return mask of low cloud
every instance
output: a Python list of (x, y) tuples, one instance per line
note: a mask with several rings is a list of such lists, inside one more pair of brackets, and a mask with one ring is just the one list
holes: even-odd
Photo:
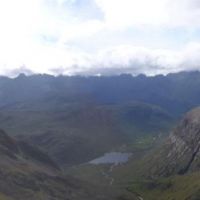
[(30, 75), (34, 74), (33, 71), (32, 71), (25, 66), (22, 66), (18, 68), (5, 71), (5, 75), (6, 75), (10, 77), (15, 77), (19, 75), (20, 74)]
[(86, 63), (77, 65), (75, 64), (72, 66), (64, 66), (52, 69), (50, 73), (58, 75), (58, 74), (79, 75), (116, 75), (124, 73), (129, 73), (135, 75), (143, 73), (148, 75), (165, 74), (172, 72), (186, 71), (195, 70), (200, 70), (200, 43), (192, 43), (187, 46), (178, 52), (174, 51), (157, 49), (148, 49), (143, 47), (125, 46), (120, 46), (102, 51), (98, 52), (98, 54), (88, 56), (86, 60), (83, 61)]

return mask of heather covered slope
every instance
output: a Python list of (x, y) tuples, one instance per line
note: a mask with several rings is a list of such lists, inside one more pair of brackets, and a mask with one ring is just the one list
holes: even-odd
[(83, 182), (70, 176), (64, 176), (54, 162), (46, 155), (34, 147), (30, 146), (23, 142), (18, 141), (8, 136), (4, 131), (0, 131), (0, 199), (3, 200), (28, 200), (50, 200), (48, 199), (57, 200), (82, 200), (97, 199), (101, 200), (116, 199), (119, 193), (112, 193), (112, 191), (108, 192), (99, 188)]
[(41, 148), (45, 151), (56, 161), (61, 165), (71, 165), (84, 163), (97, 157), (107, 152), (120, 149), (121, 146), (128, 146), (130, 145), (139, 138), (148, 136), (152, 138), (167, 131), (173, 122), (173, 118), (165, 111), (159, 107), (148, 104), (135, 102), (123, 105), (106, 105), (102, 106), (92, 105), (70, 106), (66, 109), (55, 111), (50, 109), (48, 112), (38, 110), (32, 111), (21, 110), (7, 111), (0, 111), (0, 122), (3, 128), (10, 133), (17, 136), (26, 141)]
[(130, 188), (129, 186), (129, 191), (139, 194), (143, 199), (152, 200), (199, 200), (200, 198), (200, 173), (198, 172), (194, 172), (196, 173), (192, 173), (185, 175), (180, 176), (180, 175), (171, 176), (166, 178), (163, 178), (140, 181), (134, 181), (132, 182)]
[[(2, 130), (0, 130), (0, 148), (1, 162), (0, 164), (4, 166), (4, 165), (13, 168), (11, 167), (15, 167), (17, 168), (24, 165), (33, 169), (38, 169), (42, 169), (46, 167), (47, 173), (51, 174), (57, 171), (58, 172), (60, 171), (59, 167), (52, 161), (50, 157), (36, 148), (24, 142), (20, 141), (18, 141), (10, 137)], [(10, 164), (13, 163), (14, 165)]]

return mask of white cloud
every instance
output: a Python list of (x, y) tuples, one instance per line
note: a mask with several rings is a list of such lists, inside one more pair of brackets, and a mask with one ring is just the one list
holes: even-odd
[(166, 7), (165, 7), (167, 0), (139, 0), (141, 1), (135, 0), (117, 0), (119, 1), (111, 0), (96, 0), (96, 1), (99, 6), (103, 11), (105, 14), (105, 23), (107, 24), (108, 28), (123, 28), (129, 26), (135, 25), (139, 26), (148, 24), (153, 25), (157, 25), (165, 23), (167, 20), (167, 14), (165, 11)]
[[(44, 62), (41, 62), (40, 57), (39, 58), (30, 62), (29, 69), (34, 72), (54, 74), (83, 75), (108, 75), (124, 73), (131, 73), (135, 75), (141, 73), (145, 73), (149, 75), (161, 74), (165, 74), (169, 72), (177, 72), (183, 70), (193, 70), (200, 69), (200, 42), (195, 44), (190, 44), (178, 52), (171, 50), (153, 49), (149, 49), (144, 47), (124, 46), (119, 46), (97, 52), (98, 53), (90, 54), (84, 53), (76, 49), (66, 49), (58, 51), (57, 48), (49, 50), (50, 49), (43, 49), (45, 53), (39, 52), (38, 56), (41, 56)], [(9, 74), (13, 74), (11, 69)], [(33, 67), (36, 65), (38, 68)], [(8, 74), (8, 71), (5, 72)]]
[[(93, 0), (5, 0), (0, 0), (0, 74), (8, 74), (13, 71), (17, 73), (20, 69), (23, 71), (32, 71), (36, 73), (53, 73), (80, 74), (106, 74), (126, 72), (135, 73), (146, 73), (151, 74), (164, 73), (188, 69), (199, 69), (200, 46), (198, 41), (190, 35), (185, 34), (183, 41), (180, 46), (175, 46), (176, 40), (179, 40), (180, 33), (177, 29), (197, 31), (200, 29), (200, 4), (198, 0)], [(174, 30), (174, 39), (166, 33), (168, 30)], [(131, 30), (136, 30), (135, 35), (131, 36)], [(167, 49), (162, 45), (170, 43)], [(154, 37), (147, 35), (150, 31)], [(25, 65), (28, 70), (24, 70), (23, 66)], [(164, 36), (159, 36), (165, 32)]]
[(198, 0), (139, 0), (141, 1), (135, 0), (117, 0), (119, 1), (111, 0), (96, 0), (97, 3), (102, 10), (105, 14), (105, 22), (109, 28), (123, 28), (131, 26), (142, 26), (146, 25), (155, 26), (165, 26), (169, 27), (186, 26), (192, 27), (193, 26), (200, 26), (200, 23), (198, 19), (200, 16), (200, 4)]

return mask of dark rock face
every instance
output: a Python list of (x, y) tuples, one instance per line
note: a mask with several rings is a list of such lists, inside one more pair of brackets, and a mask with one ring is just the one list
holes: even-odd
[(200, 169), (200, 107), (199, 107), (186, 114), (184, 118), (180, 122), (177, 127), (173, 130), (166, 142), (153, 156), (151, 161), (150, 174), (158, 176), (166, 176), (176, 174), (187, 174), (185, 173), (196, 171)]
[[(194, 171), (199, 169), (200, 165), (200, 161), (199, 157), (200, 153), (200, 108), (197, 108), (186, 115), (185, 117), (170, 136), (169, 140), (171, 141), (172, 147), (171, 151), (168, 155), (169, 159), (171, 157), (175, 157), (180, 170), (178, 172), (179, 174), (183, 174), (188, 172), (189, 171)], [(179, 165), (182, 164), (181, 166)]]

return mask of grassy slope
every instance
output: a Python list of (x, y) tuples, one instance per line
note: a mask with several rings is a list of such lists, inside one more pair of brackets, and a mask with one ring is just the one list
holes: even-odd
[[(1, 126), (6, 130), (14, 134), (24, 135), (30, 142), (41, 147), (60, 162), (67, 158), (70, 163), (78, 163), (85, 162), (85, 160), (90, 159), (122, 144), (125, 142), (125, 138), (118, 127), (113, 126), (114, 122), (112, 112), (106, 109), (96, 108), (81, 109), (75, 108), (75, 111), (72, 107), (68, 110), (56, 112), (52, 111), (46, 112), (39, 112), (35, 111), (33, 112), (27, 111), (21, 112), (15, 111), (1, 114)], [(65, 158), (62, 156), (65, 151)]]
[[(140, 135), (137, 135), (125, 145), (124, 145), (117, 149), (117, 151), (124, 152), (132, 152), (132, 155), (133, 154), (128, 162), (121, 165), (115, 166), (111, 174), (114, 179), (115, 179), (115, 183), (128, 182), (132, 180), (140, 174), (143, 169), (147, 169), (143, 166), (145, 162), (145, 166), (146, 164), (146, 158), (149, 158), (149, 153), (151, 156), (151, 152), (155, 152), (154, 151), (155, 148), (160, 146), (165, 138), (160, 135), (159, 135), (148, 133), (144, 134), (144, 133)], [(71, 167), (66, 169), (66, 173), (72, 174), (77, 177), (81, 178), (83, 180), (89, 181), (91, 182), (105, 184), (109, 183), (109, 180), (105, 179), (105, 177), (102, 177), (102, 171), (109, 172), (110, 170), (111, 165), (92, 165), (85, 163), (86, 164), (82, 164)]]
[[(140, 196), (145, 200), (200, 200), (200, 173), (198, 172), (190, 174), (183, 175), (181, 176), (177, 175), (166, 178), (149, 179), (145, 179), (142, 175), (141, 171), (147, 168), (143, 166), (146, 159), (144, 156), (144, 160), (138, 162), (142, 156), (142, 154), (140, 154), (134, 158), (132, 158), (129, 162), (125, 164), (120, 166), (114, 167), (112, 173), (109, 173), (110, 165), (100, 165), (96, 166), (88, 165), (80, 166), (70, 171), (70, 173), (74, 174), (84, 180), (89, 180), (87, 181), (93, 182), (97, 184), (107, 185), (107, 187), (114, 187), (115, 189), (120, 188), (128, 188), (126, 189), (139, 197)], [(101, 171), (111, 174), (109, 175), (115, 179), (115, 183), (111, 186), (109, 185), (110, 181), (107, 178), (103, 177)], [(143, 149), (143, 146), (140, 148)]]
[(185, 175), (181, 176), (173, 176), (166, 178), (160, 178), (153, 180), (145, 179), (137, 175), (137, 172), (134, 172), (134, 166), (132, 169), (131, 165), (127, 164), (122, 166), (116, 167), (110, 175), (115, 178), (114, 184), (110, 187), (110, 181), (101, 175), (101, 171), (108, 172), (110, 167), (105, 165), (95, 166), (87, 165), (78, 170), (74, 168), (74, 173), (76, 173), (77, 177), (81, 178), (84, 180), (88, 180), (94, 183), (103, 185), (107, 185), (108, 188), (112, 188), (113, 190), (117, 190), (121, 189), (125, 196), (125, 189), (139, 197), (140, 196), (145, 200), (200, 200), (200, 172)]
[(0, 193), (0, 200), (12, 200), (12, 199), (5, 195)]
[(129, 186), (129, 191), (131, 191), (138, 194), (144, 198), (144, 199), (151, 200), (199, 200), (200, 198), (200, 173), (198, 172), (182, 176), (174, 176), (166, 178), (162, 178), (154, 181), (150, 180), (151, 181), (140, 181), (132, 183), (130, 187)]
[(16, 140), (8, 136), (5, 132), (1, 130), (0, 135), (0, 200), (28, 200), (50, 200), (64, 200), (68, 199), (73, 200), (91, 200), (89, 199), (97, 200), (95, 199), (101, 200), (116, 199), (119, 193), (115, 194), (111, 191), (111, 192), (105, 190), (101, 187), (96, 187), (86, 182), (84, 182), (79, 179), (74, 178), (70, 176), (65, 176), (49, 159), (46, 155), (32, 147), (26, 144)]
[[(139, 197), (140, 196), (145, 200), (200, 200), (200, 172), (193, 173), (180, 176), (178, 175), (173, 176), (165, 178), (158, 178), (154, 180), (152, 179), (146, 179), (138, 174), (138, 167), (141, 166), (136, 164), (137, 158), (135, 163), (133, 159), (129, 163), (114, 168), (112, 173), (109, 173), (110, 165), (101, 165), (97, 166), (87, 165), (71, 170), (70, 173), (74, 174), (78, 177), (84, 180), (87, 180), (96, 184), (105, 185), (109, 188), (113, 188), (117, 190), (119, 187), (123, 192), (126, 188), (130, 192), (134, 194)], [(115, 179), (114, 185), (110, 186), (110, 180), (102, 176), (102, 171), (111, 174), (109, 175)]]
[(153, 136), (157, 137), (162, 132), (164, 132), (169, 129), (173, 121), (169, 114), (160, 108), (152, 105), (140, 103), (132, 103), (124, 105), (85, 106), (81, 105), (71, 106), (63, 110), (33, 111), (24, 110), (2, 111), (0, 113), (0, 119), (1, 127), (13, 135), (23, 135), (24, 138), (35, 145), (41, 147), (52, 156), (61, 164), (80, 164), (96, 157), (106, 152), (118, 149), (122, 146), (126, 146), (125, 150), (131, 150), (132, 145), (141, 145), (148, 140), (151, 144)]
[[(54, 112), (54, 111), (39, 112), (37, 111), (19, 111), (1, 112), (0, 121), (3, 127), (14, 134), (26, 134), (28, 133), (33, 136), (38, 135), (39, 137), (39, 141), (41, 141), (45, 138), (43, 146), (48, 151), (54, 150), (60, 155), (64, 155), (67, 157), (71, 155), (77, 155), (77, 158), (80, 159), (80, 154), (73, 154), (79, 151), (89, 155), (87, 149), (89, 145), (90, 150), (89, 152), (94, 153), (98, 152), (96, 155), (100, 154), (99, 149), (103, 152), (112, 150), (131, 151), (139, 155), (133, 159), (133, 163), (139, 158), (143, 153), (155, 145), (155, 140), (159, 139), (160, 132), (165, 131), (168, 129), (172, 122), (170, 116), (158, 107), (146, 104), (136, 103), (121, 106), (101, 106), (90, 108), (71, 108), (67, 110)], [(109, 182), (98, 173), (103, 168), (83, 166), (74, 170), (72, 174), (73, 174), (85, 181), (91, 182), (101, 186), (108, 186)], [(114, 169), (112, 174), (118, 184), (111, 188), (115, 192), (120, 189), (121, 199), (129, 199), (129, 192), (128, 195), (124, 189), (124, 183), (120, 185), (123, 179), (126, 184), (130, 177), (129, 173), (132, 171), (133, 164), (129, 163), (126, 165)], [(68, 148), (62, 150), (62, 146), (67, 146)], [(130, 140), (124, 140), (124, 136), (126, 136)], [(109, 170), (109, 167), (105, 166), (104, 170)], [(59, 147), (62, 151), (57, 151)], [(70, 145), (69, 141), (73, 142)]]

